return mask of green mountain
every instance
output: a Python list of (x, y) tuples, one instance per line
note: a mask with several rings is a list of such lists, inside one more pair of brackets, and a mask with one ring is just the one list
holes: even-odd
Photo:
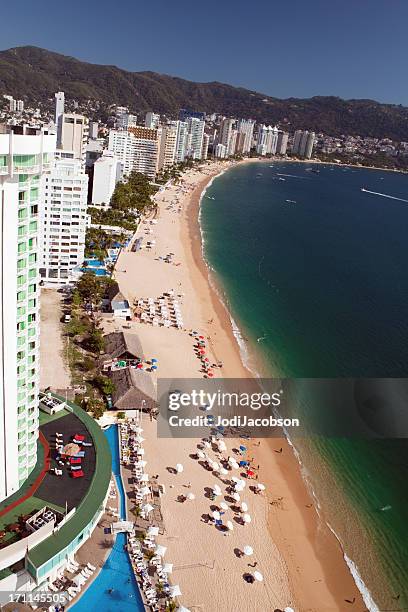
[(82, 102), (88, 99), (99, 100), (106, 105), (114, 103), (127, 106), (134, 112), (145, 112), (151, 110), (175, 117), (179, 108), (186, 107), (209, 113), (215, 112), (229, 116), (251, 118), (261, 122), (286, 126), (290, 130), (302, 128), (333, 135), (351, 134), (408, 141), (408, 108), (396, 105), (383, 104), (370, 100), (345, 100), (335, 97), (315, 97), (308, 99), (279, 99), (256, 92), (217, 82), (197, 83), (178, 78), (151, 72), (129, 72), (116, 67), (92, 64), (39, 48), (27, 46), (0, 51), (0, 94), (6, 93), (30, 102), (52, 102), (55, 91), (64, 90), (67, 97)]

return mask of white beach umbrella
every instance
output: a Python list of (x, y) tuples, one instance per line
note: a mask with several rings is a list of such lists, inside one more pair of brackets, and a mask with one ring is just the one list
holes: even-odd
[(250, 515), (246, 513), (246, 514), (243, 515), (243, 521), (248, 524), (251, 523), (252, 520)]
[(235, 484), (239, 482), (241, 480), (236, 476), (232, 476), (231, 478), (231, 482), (232, 480)]
[(141, 443), (146, 439), (142, 437), (143, 436), (138, 435), (135, 437), (135, 441), (139, 443)]
[(215, 521), (216, 520), (220, 520), (221, 518), (221, 516), (219, 512), (218, 511), (214, 511), (213, 510), (212, 515)]
[(246, 484), (246, 483), (243, 479), (239, 479), (237, 483), (237, 485), (243, 488), (245, 488)]
[(162, 568), (163, 571), (168, 574), (172, 573), (173, 569), (173, 564), (171, 563), (165, 563)]
[(200, 459), (204, 459), (206, 458), (206, 454), (203, 451), (199, 450), (198, 450), (196, 454), (197, 454), (197, 455)]
[(211, 458), (207, 457), (206, 461), (208, 465), (208, 466), (212, 468), (214, 462)]
[(150, 504), (146, 504), (142, 507), (142, 511), (146, 514), (152, 511), (155, 508)]
[(264, 484), (260, 483), (256, 483), (256, 488), (260, 491), (264, 491), (266, 488)]
[(183, 606), (177, 608), (176, 612), (190, 612), (190, 610)]
[(182, 464), (176, 464), (176, 468), (175, 468), (177, 472), (178, 473), (182, 473), (184, 469), (184, 468)]
[(180, 587), (179, 585), (175, 585), (170, 587), (170, 595), (172, 598), (176, 597), (181, 596), (181, 592)]
[(213, 486), (213, 490), (214, 494), (219, 495), (221, 495), (222, 492), (220, 487), (218, 487), (220, 486), (216, 484), (214, 485)]
[(135, 432), (140, 434), (141, 433), (143, 432), (143, 428), (139, 426), (136, 426), (134, 429)]
[(195, 497), (194, 493), (191, 492), (187, 494), (187, 499), (192, 500), (196, 499), (195, 498)]
[(145, 453), (145, 452), (144, 448), (139, 448), (136, 450), (136, 454), (138, 455), (142, 455), (142, 457)]
[(240, 497), (239, 493), (235, 492), (234, 493), (233, 492), (231, 496), (236, 502), (240, 501)]
[(225, 451), (227, 448), (225, 442), (223, 440), (219, 440), (217, 445), (220, 452)]
[(147, 474), (142, 474), (141, 478), (140, 479), (141, 482), (148, 482), (149, 480), (149, 475)]
[(237, 461), (233, 460), (233, 463), (232, 461), (231, 466), (235, 469), (239, 469), (239, 463), (238, 465)]
[(247, 545), (243, 548), (243, 553), (247, 556), (251, 556), (253, 553), (253, 548), (251, 546)]
[(219, 472), (220, 474), (226, 476), (224, 475), (228, 475), (229, 471), (228, 473), (228, 470), (222, 467), (223, 468), (220, 468)]
[(152, 536), (157, 536), (159, 533), (159, 527), (157, 526), (149, 526), (147, 533)]
[(241, 502), (241, 509), (243, 512), (247, 512), (248, 510), (248, 506), (245, 502)]
[(205, 448), (211, 448), (211, 446), (210, 442), (206, 441), (204, 441), (203, 444)]
[(219, 504), (222, 509), (224, 510), (228, 510), (229, 508), (228, 504), (224, 502), (222, 502)]
[(236, 493), (237, 492), (241, 492), (245, 489), (240, 485), (236, 484), (234, 489)]
[(284, 612), (295, 612), (293, 608), (289, 607), (285, 607), (284, 610)]
[(234, 527), (232, 522), (231, 521), (227, 521), (226, 526), (228, 530), (233, 531)]
[(259, 571), (255, 571), (253, 575), (253, 576), (257, 581), (262, 582), (263, 580), (263, 576)]
[(151, 492), (149, 488), (150, 487), (145, 486), (145, 487), (140, 488), (138, 492), (144, 496), (149, 495)]
[(137, 462), (133, 465), (136, 467), (142, 467), (142, 468), (146, 466), (147, 465), (147, 461), (143, 460)]
[(218, 463), (214, 461), (212, 464), (212, 468), (214, 471), (218, 471), (220, 467)]
[(167, 547), (163, 546), (164, 545), (157, 544), (155, 550), (155, 552), (158, 556), (163, 557), (165, 554), (167, 550)]

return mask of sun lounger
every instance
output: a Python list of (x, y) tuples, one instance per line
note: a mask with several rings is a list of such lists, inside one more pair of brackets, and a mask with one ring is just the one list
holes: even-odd
[(87, 566), (91, 571), (95, 571), (96, 569), (96, 567), (89, 562), (88, 561)]

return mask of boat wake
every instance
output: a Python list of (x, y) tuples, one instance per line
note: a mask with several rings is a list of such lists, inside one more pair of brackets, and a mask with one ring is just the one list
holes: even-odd
[(308, 179), (310, 177), (295, 175), (291, 174), (277, 173), (277, 176), (289, 177), (294, 178), (304, 179)]
[(403, 202), (408, 203), (408, 200), (387, 194), (382, 193), (378, 192), (371, 191), (364, 188), (361, 188), (361, 191), (369, 194), (387, 198)]

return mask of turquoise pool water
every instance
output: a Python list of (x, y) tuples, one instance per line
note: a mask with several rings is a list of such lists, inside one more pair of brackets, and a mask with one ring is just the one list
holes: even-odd
[[(84, 593), (80, 600), (71, 608), (72, 612), (89, 612), (96, 609), (102, 612), (141, 612), (145, 610), (132, 569), (128, 554), (124, 548), (126, 541), (125, 534), (117, 534), (114, 546), (101, 571), (91, 585)], [(120, 465), (117, 426), (111, 426), (105, 432), (110, 446), (112, 457), (112, 470), (114, 474), (120, 497), (120, 518), (126, 518), (126, 504), (125, 493), (120, 473)]]

